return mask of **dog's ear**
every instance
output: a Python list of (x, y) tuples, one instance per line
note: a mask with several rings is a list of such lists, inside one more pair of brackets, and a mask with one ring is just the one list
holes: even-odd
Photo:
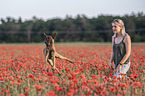
[(56, 36), (56, 33), (55, 32), (52, 36), (53, 40)]
[(44, 36), (47, 37), (47, 36), (44, 32)]

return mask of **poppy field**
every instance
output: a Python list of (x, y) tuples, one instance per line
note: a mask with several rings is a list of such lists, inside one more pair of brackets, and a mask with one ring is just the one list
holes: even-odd
[(81, 47), (57, 46), (56, 49), (58, 53), (62, 55), (75, 61), (73, 64), (67, 61), (59, 59), (56, 59), (56, 67), (63, 73), (60, 77), (57, 72), (53, 72), (50, 66), (48, 66), (48, 73), (45, 69), (45, 65), (43, 51), (44, 46), (18, 45), (1, 45), (0, 48), (0, 96), (117, 96), (145, 96), (145, 46), (132, 46), (131, 57), (131, 65), (126, 77), (116, 79), (114, 75), (114, 71), (109, 68), (109, 61), (111, 54), (112, 46), (91, 46), (93, 47), (85, 46)]

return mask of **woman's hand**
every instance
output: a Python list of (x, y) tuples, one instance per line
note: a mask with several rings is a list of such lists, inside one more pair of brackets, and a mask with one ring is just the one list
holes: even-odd
[(117, 74), (119, 70), (120, 73), (122, 65), (119, 64), (116, 69), (115, 73)]
[(110, 62), (110, 67), (113, 71), (114, 69), (112, 62), (111, 64)]

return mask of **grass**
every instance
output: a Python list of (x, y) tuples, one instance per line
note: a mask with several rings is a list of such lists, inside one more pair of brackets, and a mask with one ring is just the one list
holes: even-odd
[[(111, 42), (55, 42), (55, 46), (69, 46), (73, 47), (84, 46), (93, 46), (91, 47), (96, 46), (112, 46)], [(45, 44), (43, 43), (4, 43), (0, 44), (1, 45), (5, 45), (9, 46), (14, 45), (23, 45), (26, 46), (24, 45), (28, 46), (26, 45), (39, 46), (45, 46)], [(132, 46), (145, 46), (145, 42), (134, 42), (133, 41)]]

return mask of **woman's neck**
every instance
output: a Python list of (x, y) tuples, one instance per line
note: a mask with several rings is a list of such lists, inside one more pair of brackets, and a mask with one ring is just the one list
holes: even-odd
[(122, 36), (121, 32), (117, 33), (116, 34), (117, 38), (118, 37)]

